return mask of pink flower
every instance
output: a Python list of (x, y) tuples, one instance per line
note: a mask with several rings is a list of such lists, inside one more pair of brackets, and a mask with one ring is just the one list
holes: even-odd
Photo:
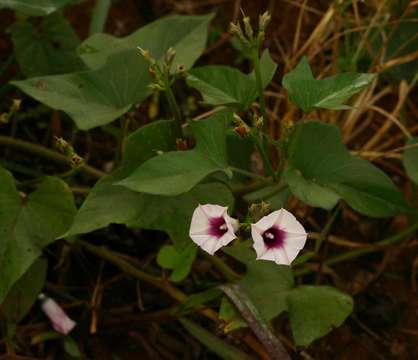
[(307, 233), (303, 227), (291, 213), (284, 209), (280, 209), (262, 218), (256, 223), (251, 225), (251, 232), (254, 243), (253, 246), (257, 255), (257, 259), (268, 260), (276, 262), (277, 264), (288, 265), (295, 259), (300, 250), (304, 247), (307, 237)]
[(227, 212), (227, 207), (223, 207), (218, 205), (206, 204), (204, 205), (199, 205), (195, 210), (192, 217), (189, 234), (192, 240), (205, 251), (212, 255), (219, 249), (229, 243), (236, 238), (235, 232), (239, 226), (237, 220), (230, 217)]
[(50, 320), (54, 329), (58, 332), (62, 334), (66, 335), (71, 332), (71, 330), (77, 325), (73, 320), (69, 318), (62, 308), (52, 299), (48, 297), (43, 294), (42, 293), (39, 297), (42, 302), (41, 306), (43, 311)]

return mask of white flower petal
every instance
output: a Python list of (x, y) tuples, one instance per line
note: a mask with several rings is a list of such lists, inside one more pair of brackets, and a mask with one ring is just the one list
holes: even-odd
[(281, 214), (280, 211), (282, 210), (277, 210), (262, 218), (256, 223), (254, 224), (259, 230), (263, 232), (267, 230), (273, 226), (273, 225), (278, 223), (279, 218)]
[(199, 205), (199, 206), (209, 218), (216, 217), (223, 217), (224, 215), (227, 211), (227, 207), (225, 207), (218, 205), (210, 204), (207, 204), (203, 205)]
[(190, 232), (189, 233), (191, 237), (195, 234), (202, 234), (207, 233), (207, 230), (209, 226), (209, 220), (207, 215), (205, 211), (204, 210), (203, 206), (199, 205), (194, 211), (192, 217), (190, 228)]
[(291, 262), (295, 259), (298, 254), (303, 248), (306, 242), (307, 237), (306, 233), (305, 235), (291, 235), (289, 233), (285, 241), (285, 245), (283, 249), (286, 253), (289, 260)]
[(280, 220), (278, 224), (281, 229), (287, 232), (297, 234), (306, 234), (306, 232), (301, 223), (297, 220), (295, 216), (288, 211), (284, 209), (280, 209), (281, 213)]
[[(208, 204), (203, 205), (199, 205), (193, 213), (189, 232), (189, 235), (193, 241), (205, 251), (213, 255), (219, 248), (226, 245), (236, 238), (235, 232), (238, 228), (239, 224), (237, 220), (230, 217), (227, 212), (227, 207), (223, 207), (218, 205)], [(213, 231), (213, 223), (212, 219), (215, 219), (215, 225), (219, 220), (221, 225), (223, 226), (223, 222), (218, 218), (222, 218), (226, 227), (225, 229), (220, 226), (219, 231)]]
[[(257, 254), (257, 259), (268, 260), (276, 262), (277, 264), (290, 265), (304, 246), (306, 242), (307, 235), (305, 229), (291, 213), (284, 209), (280, 209), (262, 218), (255, 224), (251, 224), (251, 232), (254, 243), (253, 246)], [(282, 246), (274, 248), (274, 247), (268, 248), (265, 244), (263, 237), (265, 231), (273, 227), (273, 226), (285, 232), (285, 236)]]

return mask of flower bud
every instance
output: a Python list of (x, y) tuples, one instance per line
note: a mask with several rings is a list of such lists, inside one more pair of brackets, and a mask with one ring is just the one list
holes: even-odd
[(267, 10), (266, 12), (259, 16), (259, 32), (264, 32), (270, 22), (271, 18), (271, 16), (269, 12)]
[(250, 18), (247, 16), (246, 15), (243, 19), (244, 27), (247, 38), (251, 41), (252, 41), (253, 37), (254, 34), (253, 29), (251, 25)]
[(248, 214), (252, 222), (256, 222), (265, 216), (270, 213), (271, 210), (269, 204), (263, 201), (261, 203), (257, 203), (251, 204), (250, 208), (249, 206)]
[(42, 302), (41, 306), (44, 313), (50, 320), (54, 329), (61, 334), (66, 335), (70, 333), (76, 325), (76, 324), (73, 320), (69, 318), (62, 308), (51, 298), (48, 297), (43, 294), (39, 294), (39, 298)]

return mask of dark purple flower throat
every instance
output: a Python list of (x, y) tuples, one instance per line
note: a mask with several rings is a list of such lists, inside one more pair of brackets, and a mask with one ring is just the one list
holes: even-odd
[(269, 249), (276, 248), (281, 248), (284, 244), (284, 242), (286, 238), (286, 232), (275, 226), (273, 226), (264, 232), (262, 235), (265, 246)]
[(215, 237), (220, 238), (228, 231), (227, 225), (223, 217), (214, 217), (209, 219), (209, 233), (210, 235)]

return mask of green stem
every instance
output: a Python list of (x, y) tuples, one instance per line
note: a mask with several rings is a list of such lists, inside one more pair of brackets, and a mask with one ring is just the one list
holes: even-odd
[[(358, 249), (338, 255), (332, 257), (323, 263), (328, 266), (343, 262), (363, 256), (377, 251), (382, 251), (379, 247), (391, 245), (403, 240), (406, 236), (410, 235), (415, 232), (418, 228), (418, 222), (413, 225), (399, 233), (382, 240), (372, 245), (378, 245), (376, 246), (362, 249)], [(295, 269), (294, 274), (295, 276), (299, 276), (307, 274), (312, 272), (312, 269), (304, 268), (306, 269)]]
[(175, 127), (178, 139), (182, 137), (182, 118), (180, 110), (178, 106), (174, 95), (170, 85), (168, 81), (167, 82), (167, 83), (165, 91), (166, 96), (171, 112), (174, 117), (176, 121), (176, 125)]
[(262, 115), (264, 119), (264, 130), (266, 130), (267, 118), (264, 91), (261, 74), (260, 64), (259, 51), (258, 47), (253, 49), (252, 53), (252, 57), (255, 74), (256, 80), (256, 84), (258, 92), (259, 97), (260, 109)]
[[(55, 151), (49, 149), (43, 146), (31, 143), (23, 140), (17, 139), (11, 137), (0, 135), (0, 145), (10, 146), (27, 152), (42, 157), (52, 160), (58, 163), (71, 164), (70, 159), (66, 156)], [(81, 171), (96, 178), (100, 178), (105, 175), (105, 173), (95, 168), (85, 164), (80, 167)]]
[(316, 241), (315, 246), (315, 253), (318, 253), (323, 242), (328, 236), (329, 233), (339, 213), (341, 207), (339, 203), (335, 208), (326, 224), (322, 230), (320, 234), (320, 235)]
[(262, 181), (266, 183), (272, 183), (272, 181), (270, 179), (260, 175), (255, 174), (252, 172), (242, 169), (231, 166), (229, 168), (234, 172), (238, 174), (243, 175), (247, 177), (256, 179)]
[(103, 32), (106, 21), (110, 7), (111, 7), (112, 0), (96, 0), (96, 3), (94, 8), (92, 12), (92, 15), (90, 23), (89, 34), (90, 36), (96, 33), (98, 33)]
[(213, 256), (203, 251), (202, 250), (201, 254), (203, 258), (204, 258), (212, 264), (218, 271), (222, 273), (227, 281), (232, 282), (240, 279), (240, 275), (238, 274), (232, 269), (221, 259), (215, 255)]
[(265, 143), (261, 143), (261, 145), (256, 139), (256, 146), (262, 158), (264, 166), (266, 173), (270, 176), (276, 181), (277, 179), (276, 175), (271, 164), (268, 156), (265, 150), (266, 149), (265, 145), (267, 145)]

